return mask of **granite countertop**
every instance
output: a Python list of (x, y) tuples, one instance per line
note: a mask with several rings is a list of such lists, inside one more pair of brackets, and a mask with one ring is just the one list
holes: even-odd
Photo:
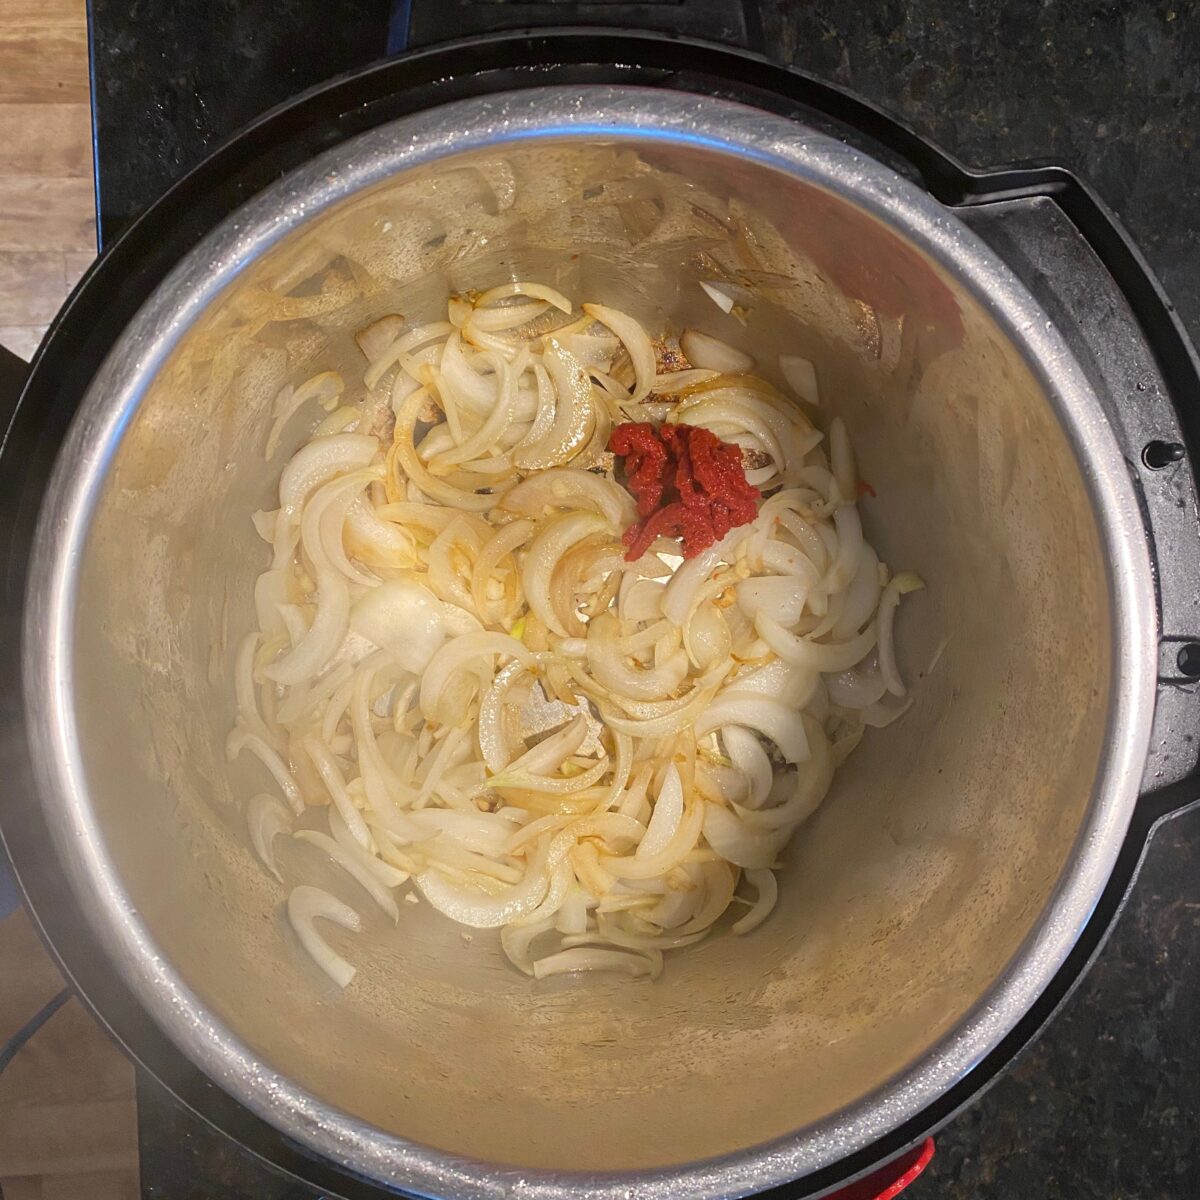
[[(1091, 181), (1131, 229), (1178, 308), (1194, 340), (1200, 341), (1200, 165), (1194, 141), (1200, 124), (1200, 6), (1184, 0), (870, 0), (856, 5), (826, 0), (762, 0), (764, 39), (776, 55), (894, 110), (973, 167), (1045, 159), (1070, 167)], [(1200, 809), (1166, 824), (1154, 838), (1125, 913), (1093, 970), (1050, 1027), (1010, 1074), (939, 1135), (935, 1163), (906, 1195), (915, 1200), (1182, 1200), (1200, 1192)], [(147, 23), (176, 20), (138, 0), (93, 0), (101, 149), (101, 204), (114, 224), (132, 211), (122, 138), (134, 136), (117, 118), (132, 96), (144, 117), (135, 136), (154, 152), (142, 189), (163, 187), (214, 140), (278, 99), (381, 52), (387, 15), (362, 0), (340, 0), (335, 20), (326, 8), (319, 35), (305, 32), (302, 0), (284, 0), (273, 6), (214, 0), (181, 37), (146, 37)], [(224, 1157), (216, 1136), (187, 1124), (164, 1093), (147, 1083), (142, 1108), (145, 1194), (164, 1198), (202, 1193), (156, 1189), (155, 1183)], [(246, 85), (226, 95), (204, 73), (213, 54), (225, 55)], [(252, 1191), (257, 1200), (300, 1196), (290, 1185), (262, 1178)], [(220, 1196), (250, 1195), (231, 1173), (218, 1169)]]

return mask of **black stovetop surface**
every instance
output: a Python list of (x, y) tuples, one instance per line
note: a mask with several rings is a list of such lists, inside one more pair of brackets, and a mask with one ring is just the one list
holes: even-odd
[[(856, 5), (837, 0), (761, 0), (761, 32), (773, 55), (850, 88), (895, 111), (973, 166), (1048, 158), (1074, 169), (1094, 183), (1135, 235), (1196, 340), (1200, 340), (1200, 6), (1187, 0), (866, 0)], [(1094, 969), (1048, 1030), (1008, 1076), (939, 1135), (935, 1162), (905, 1200), (1186, 1200), (1200, 1191), (1200, 810), (1168, 823), (1154, 839), (1124, 915)], [(104, 243), (202, 155), (247, 120), (312, 84), (383, 55), (401, 43), (409, 0), (191, 0), (90, 0), (99, 205)], [(145, 1075), (138, 1078), (143, 1194), (156, 1200), (308, 1200), (318, 1194), (278, 1176), (194, 1117)], [(709, 0), (681, 6), (650, 1), (643, 22), (714, 37), (738, 37), (746, 27)], [(560, 23), (607, 21), (608, 5), (477, 3), (473, 17), (522, 25), (521, 13), (555, 11)], [(471, 0), (440, 0), (452, 22)]]

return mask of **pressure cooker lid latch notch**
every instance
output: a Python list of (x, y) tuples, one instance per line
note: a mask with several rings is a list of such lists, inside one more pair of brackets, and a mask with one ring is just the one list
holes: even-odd
[(1200, 680), (1200, 637), (1165, 636), (1160, 640), (1159, 669), (1159, 678), (1164, 684), (1193, 684)]
[(1167, 441), (1156, 439), (1146, 442), (1142, 452), (1142, 461), (1146, 468), (1155, 471), (1163, 470), (1184, 460), (1186, 456), (1186, 448), (1182, 443), (1175, 441)]

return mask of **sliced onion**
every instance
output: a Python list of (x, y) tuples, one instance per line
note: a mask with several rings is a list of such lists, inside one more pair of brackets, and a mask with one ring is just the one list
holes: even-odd
[(676, 766), (673, 762), (668, 765), (655, 802), (649, 825), (635, 852), (635, 857), (645, 860), (662, 853), (679, 829), (684, 809), (683, 786)]
[(799, 580), (793, 577), (775, 576), (749, 578), (738, 583), (735, 589), (738, 605), (749, 618), (754, 619), (762, 613), (783, 626), (794, 626), (802, 616), (808, 596), (808, 591)]
[(619, 636), (619, 623), (615, 615), (605, 612), (594, 618), (589, 624), (585, 648), (589, 668), (597, 680), (612, 692), (645, 700), (656, 700), (673, 694), (686, 678), (688, 671), (688, 659), (684, 650), (677, 650), (663, 663), (652, 668), (633, 667), (625, 660)]
[(436, 322), (416, 327), (398, 338), (374, 359), (364, 376), (364, 383), (368, 389), (374, 389), (387, 371), (405, 356), (420, 346), (437, 338), (445, 337), (453, 331), (453, 326), (446, 322)]
[(334, 807), (329, 807), (328, 812), (329, 826), (335, 842), (359, 864), (363, 869), (371, 874), (388, 890), (401, 885), (409, 879), (409, 873), (400, 870), (385, 862), (374, 853), (367, 850), (358, 843)]
[(860, 552), (858, 568), (845, 594), (845, 600), (840, 614), (831, 631), (831, 636), (836, 640), (844, 640), (857, 634), (876, 611), (881, 591), (879, 580), (879, 559), (870, 544), (864, 541)]
[[(494, 506), (500, 497), (494, 493), (481, 494), (462, 489), (432, 475), (421, 460), (413, 441), (413, 434), (426, 394), (424, 389), (419, 389), (404, 400), (397, 414), (393, 445), (389, 454), (389, 471), (394, 477), (396, 465), (402, 467), (410, 482), (416, 485), (425, 496), (431, 497), (453, 508), (476, 512), (486, 511)], [(389, 498), (397, 498), (389, 491)]]
[(700, 286), (713, 302), (726, 314), (732, 312), (735, 302), (731, 296), (715, 283), (700, 280)]
[(495, 928), (508, 924), (538, 906), (549, 888), (549, 876), (545, 866), (545, 854), (541, 853), (529, 864), (521, 882), (490, 895), (474, 888), (451, 883), (435, 869), (424, 871), (415, 877), (415, 883), (430, 904), (440, 912), (461, 924), (474, 928)]
[(858, 636), (845, 642), (822, 643), (792, 634), (768, 617), (760, 616), (755, 621), (756, 631), (772, 650), (782, 658), (798, 666), (815, 671), (831, 673), (847, 670), (861, 661), (876, 644), (877, 633), (874, 623)]
[(531, 924), (511, 924), (504, 927), (501, 932), (501, 944), (505, 954), (513, 964), (525, 974), (532, 976), (534, 969), (531, 947), (535, 939), (555, 928), (555, 919), (553, 915)]
[(364, 848), (370, 846), (370, 835), (364, 820), (349, 795), (343, 775), (328, 747), (315, 736), (311, 735), (304, 739), (303, 746), (319, 773), (340, 815), (352, 835)]
[(378, 441), (370, 436), (358, 434), (339, 434), (313, 439), (300, 449), (287, 464), (281, 477), (279, 492), (281, 509), (291, 519), (295, 519), (308, 495), (323, 483), (340, 474), (366, 467), (380, 449)]
[(730, 531), (720, 540), (677, 568), (668, 583), (662, 601), (662, 611), (664, 616), (678, 626), (685, 624), (699, 590), (720, 563), (731, 562), (734, 550), (752, 533), (752, 526), (742, 526)]
[(254, 795), (247, 805), (247, 822), (250, 839), (256, 854), (266, 868), (279, 882), (283, 882), (274, 854), (273, 842), (276, 835), (290, 831), (291, 818), (287, 810), (275, 797), (265, 793)]
[(788, 384), (799, 398), (816, 406), (820, 406), (820, 397), (815, 367), (811, 361), (799, 355), (780, 355), (779, 360), (780, 370)]
[(502, 509), (529, 517), (542, 517), (547, 509), (587, 509), (601, 514), (614, 530), (623, 530), (636, 521), (636, 506), (628, 491), (612, 480), (580, 468), (560, 467), (543, 471), (519, 483), (505, 494), (499, 505)]
[(831, 471), (838, 484), (839, 491), (844, 502), (854, 504), (857, 498), (857, 474), (853, 451), (845, 423), (840, 417), (836, 417), (830, 422), (829, 435), (829, 448)]
[(298, 387), (286, 386), (276, 397), (273, 414), (274, 420), (269, 433), (265, 449), (265, 456), (268, 460), (274, 456), (283, 430), (290, 418), (304, 405), (314, 399), (329, 413), (336, 405), (337, 399), (344, 389), (344, 382), (341, 376), (335, 372), (323, 372), (309, 379)]
[(385, 914), (395, 922), (399, 917), (399, 910), (391, 894), (370, 871), (363, 867), (359, 861), (331, 837), (317, 831), (305, 829), (297, 831), (293, 836), (297, 839), (313, 844), (323, 851), (340, 867), (364, 888)]
[(756, 730), (774, 742), (788, 763), (802, 762), (811, 756), (801, 714), (789, 706), (769, 698), (737, 693), (720, 696), (699, 718), (694, 725), (695, 737), (700, 738), (727, 725), (737, 725)]
[(903, 572), (895, 576), (884, 590), (879, 602), (878, 619), (879, 657), (880, 671), (889, 692), (896, 696), (903, 696), (907, 693), (895, 659), (893, 629), (895, 612), (901, 595), (922, 588), (924, 584), (920, 577), (910, 572)]
[(512, 366), (497, 355), (492, 360), (498, 385), (491, 411), (477, 432), (454, 448), (437, 455), (430, 461), (430, 470), (444, 473), (445, 468), (479, 457), (499, 442), (514, 418), (517, 393), (517, 380), (528, 358), (520, 359)]
[(348, 620), (353, 631), (387, 652), (400, 667), (417, 675), (421, 674), (448, 637), (480, 629), (479, 623), (472, 615), (441, 600), (413, 576), (388, 580), (364, 594), (355, 604)]
[(858, 710), (866, 709), (880, 700), (887, 690), (887, 684), (881, 672), (871, 672), (853, 669), (848, 671), (826, 677), (826, 685), (831, 703), (843, 708)]
[(781, 850), (791, 836), (792, 829), (766, 831), (749, 828), (731, 810), (715, 805), (708, 805), (703, 829), (704, 836), (710, 847), (722, 858), (743, 868), (767, 869), (773, 866)]
[(533, 963), (533, 975), (540, 980), (556, 975), (583, 972), (619, 972), (635, 978), (646, 977), (655, 978), (661, 969), (661, 959), (656, 960), (648, 955), (618, 950), (586, 947), (574, 947), (540, 958)]
[(727, 724), (721, 728), (721, 739), (733, 767), (744, 776), (747, 786), (747, 806), (756, 809), (761, 807), (768, 797), (773, 782), (774, 772), (770, 759), (758, 738), (745, 727)]
[(562, 637), (568, 636), (568, 632), (555, 612), (551, 600), (551, 580), (560, 560), (572, 547), (586, 537), (606, 531), (608, 526), (604, 518), (592, 513), (582, 512), (564, 515), (548, 522), (531, 543), (522, 572), (522, 584), (529, 607), (548, 628)]
[(694, 367), (730, 374), (749, 372), (755, 364), (753, 358), (717, 338), (693, 329), (687, 329), (680, 335), (680, 346), (685, 356)]
[(262, 738), (239, 725), (230, 734), (226, 742), (227, 757), (231, 760), (237, 757), (243, 749), (248, 750), (257, 757), (269, 771), (283, 792), (292, 811), (298, 815), (304, 811), (305, 804), (299, 788), (291, 772), (277, 752), (264, 742)]
[(767, 869), (753, 868), (746, 871), (747, 881), (756, 889), (757, 895), (755, 902), (745, 916), (732, 924), (734, 934), (743, 935), (750, 932), (763, 923), (773, 910), (776, 904), (778, 895), (778, 884), (773, 872)]
[(301, 944), (317, 965), (340, 987), (345, 988), (355, 976), (357, 970), (336, 952), (315, 929), (314, 921), (318, 918), (327, 920), (353, 932), (361, 931), (361, 919), (355, 911), (324, 890), (311, 886), (303, 885), (292, 890), (287, 903), (288, 918)]
[[(533, 654), (520, 642), (505, 634), (490, 632), (479, 632), (460, 636), (447, 642), (432, 656), (423, 672), (420, 685), (419, 704), (426, 717), (446, 721), (447, 714), (438, 715), (442, 696), (451, 678), (473, 660), (484, 658), (490, 662), (494, 656), (501, 655), (520, 660), (531, 667), (535, 661)], [(493, 671), (488, 666), (486, 687), (490, 685)]]
[(635, 855), (616, 856), (601, 855), (600, 864), (604, 870), (620, 879), (652, 879), (669, 871), (680, 864), (695, 847), (703, 829), (706, 810), (711, 807), (701, 799), (693, 797), (690, 803), (685, 803), (684, 814), (673, 836), (664, 848), (656, 855), (639, 858)]
[(515, 296), (525, 296), (547, 302), (565, 313), (570, 314), (573, 309), (571, 301), (560, 292), (546, 285), (531, 281), (515, 281), (510, 283), (497, 286), (485, 291), (475, 302), (476, 309), (481, 309), (500, 300)]
[(553, 385), (556, 399), (553, 421), (542, 436), (534, 436), (540, 432), (537, 421), (530, 434), (513, 452), (513, 464), (524, 470), (539, 470), (563, 465), (578, 454), (587, 444), (595, 424), (595, 411), (590, 380), (584, 367), (553, 338), (549, 338), (543, 357), (545, 368)]
[(624, 345), (634, 369), (635, 383), (629, 399), (631, 403), (638, 403), (650, 392), (654, 385), (656, 374), (656, 361), (652, 343), (640, 324), (631, 317), (617, 310), (596, 304), (583, 304), (583, 311), (612, 331)]
[(303, 682), (319, 674), (330, 661), (344, 640), (349, 623), (350, 603), (349, 591), (346, 579), (329, 568), (318, 573), (317, 612), (312, 624), (299, 643), (280, 660), (264, 668), (262, 674), (280, 684), (291, 685)]
[(403, 316), (398, 314), (389, 314), (380, 318), (354, 335), (355, 342), (369, 363), (377, 359), (394, 342), (401, 336), (405, 323)]

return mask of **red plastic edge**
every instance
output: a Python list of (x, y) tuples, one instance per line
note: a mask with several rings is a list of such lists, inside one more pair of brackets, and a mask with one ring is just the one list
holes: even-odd
[(825, 1200), (894, 1200), (922, 1174), (934, 1156), (935, 1147), (933, 1139), (929, 1138), (919, 1146), (870, 1175), (829, 1196)]

